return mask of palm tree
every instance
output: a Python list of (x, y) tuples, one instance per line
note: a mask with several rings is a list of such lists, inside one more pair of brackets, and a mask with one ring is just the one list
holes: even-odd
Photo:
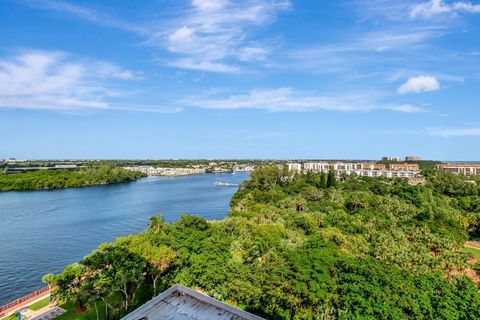
[(275, 254), (275, 249), (274, 247), (270, 248), (269, 247), (266, 242), (263, 241), (259, 239), (257, 239), (254, 244), (250, 249), (248, 254), (248, 258), (245, 260), (249, 262), (258, 261), (259, 264), (263, 264), (269, 257), (273, 257)]
[(99, 314), (97, 304), (97, 300), (100, 298), (99, 293), (96, 289), (95, 289), (90, 292), (89, 293), (88, 298), (88, 302), (90, 305), (93, 304), (96, 312), (96, 320), (99, 320)]
[(50, 296), (50, 302), (52, 302), (52, 292), (51, 294), (52, 286), (53, 282), (54, 284), (55, 279), (55, 275), (51, 273), (47, 274), (42, 277), (42, 282), (47, 284), (48, 288), (49, 288)]
[(72, 300), (79, 310), (85, 310), (86, 308), (85, 304), (89, 299), (89, 292), (84, 287), (80, 287), (73, 296), (72, 299)]
[(163, 214), (160, 213), (151, 217), (150, 218), (148, 228), (150, 230), (154, 233), (157, 234), (163, 233), (163, 225), (164, 223), (163, 218)]

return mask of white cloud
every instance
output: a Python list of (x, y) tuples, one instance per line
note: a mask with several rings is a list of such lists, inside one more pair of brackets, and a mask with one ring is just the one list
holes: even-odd
[[(191, 4), (193, 9), (186, 12), (170, 22), (171, 27), (166, 31), (155, 33), (150, 37), (147, 44), (164, 47), (169, 51), (179, 56), (171, 65), (181, 68), (206, 71), (219, 72), (218, 66), (223, 66), (220, 72), (237, 71), (238, 66), (226, 66), (236, 60), (241, 62), (264, 60), (269, 51), (265, 46), (259, 45), (252, 46), (248, 42), (249, 34), (253, 28), (272, 22), (278, 12), (287, 9), (290, 1), (284, 0), (258, 0), (236, 1), (193, 0)], [(178, 63), (178, 61), (189, 61), (189, 63)]]
[(168, 65), (179, 68), (183, 69), (187, 69), (200, 71), (204, 71), (216, 73), (234, 73), (239, 71), (239, 68), (234, 66), (221, 63), (217, 62), (205, 61), (200, 61), (187, 58), (182, 59), (174, 60), (168, 62)]
[[(398, 69), (398, 64), (411, 64), (411, 57), (425, 47), (429, 40), (441, 36), (444, 31), (442, 27), (432, 26), (402, 26), (400, 27), (388, 27), (381, 31), (360, 32), (349, 36), (348, 39), (338, 39), (334, 42), (287, 51), (284, 56), (288, 59), (286, 63), (288, 67), (316, 73), (330, 73), (339, 74), (343, 76), (358, 72), (360, 70), (365, 69), (371, 72), (385, 73), (387, 69), (392, 68)], [(421, 55), (418, 59), (425, 59), (425, 55)], [(381, 68), (378, 63), (380, 59), (382, 61)]]
[(412, 8), (410, 12), (410, 16), (412, 19), (421, 18), (428, 19), (434, 16), (444, 14), (461, 12), (474, 13), (480, 13), (480, 5), (476, 5), (469, 2), (462, 1), (454, 2), (450, 4), (446, 3), (442, 0), (430, 0), (430, 1), (417, 4)]
[(224, 8), (227, 4), (227, 0), (192, 0), (192, 6), (200, 10), (206, 10), (204, 11), (212, 10), (216, 10)]
[[(174, 56), (169, 61), (163, 57), (161, 61), (166, 61), (166, 64), (180, 68), (213, 72), (236, 72), (240, 66), (230, 66), (230, 64), (257, 61), (264, 61), (271, 50), (259, 41), (253, 46), (249, 40), (250, 36), (254, 29), (274, 21), (278, 13), (290, 7), (290, 0), (246, 0), (242, 1), (226, 0), (190, 0), (188, 8), (176, 4), (169, 7), (162, 5), (162, 11), (169, 12), (169, 18), (162, 19), (150, 18), (128, 21), (109, 14), (107, 10), (99, 10), (59, 0), (20, 0), (33, 7), (70, 14), (94, 23), (133, 32), (145, 38), (144, 44), (165, 50)], [(152, 16), (156, 17), (157, 6), (152, 5)]]
[(424, 112), (426, 111), (421, 108), (410, 104), (403, 104), (399, 105), (395, 105), (391, 106), (388, 108), (387, 109), (394, 111), (402, 112), (407, 113), (413, 113)]
[(110, 107), (108, 99), (119, 95), (119, 92), (110, 88), (105, 81), (118, 79), (123, 80), (139, 79), (136, 74), (111, 63), (100, 61), (74, 59), (65, 53), (42, 51), (30, 51), (20, 53), (12, 57), (0, 59), (0, 108), (41, 109), (70, 111), (77, 109), (106, 109)]
[(186, 107), (195, 107), (209, 109), (227, 109), (231, 110), (246, 109), (259, 109), (274, 112), (295, 112), (321, 110), (351, 112), (367, 112), (375, 110), (388, 110), (409, 113), (424, 111), (422, 109), (411, 105), (400, 105), (382, 104), (377, 102), (378, 97), (374, 95), (359, 94), (346, 96), (323, 96), (295, 90), (291, 88), (280, 88), (276, 89), (262, 89), (253, 90), (245, 94), (231, 95), (227, 97), (190, 97), (177, 102)]
[(246, 47), (242, 48), (239, 52), (238, 57), (241, 61), (245, 61), (245, 62), (257, 60), (265, 60), (269, 52), (269, 50), (265, 48), (256, 46), (249, 46), (251, 47)]
[(83, 6), (62, 1), (52, 0), (20, 0), (30, 6), (37, 8), (50, 10), (70, 14), (89, 21), (106, 26), (120, 29), (141, 34), (146, 34), (149, 30), (137, 24), (128, 22), (117, 17), (113, 17), (103, 12), (94, 10)]
[(184, 26), (171, 33), (168, 37), (168, 50), (175, 52), (183, 52), (191, 50), (195, 50), (197, 43), (194, 32), (194, 29), (186, 26)]
[(122, 80), (140, 80), (144, 79), (143, 73), (133, 72), (134, 71), (124, 69), (114, 64), (106, 62), (99, 62), (93, 64), (95, 68), (95, 73), (99, 76), (105, 78), (110, 78)]
[(453, 137), (476, 136), (480, 136), (480, 127), (475, 127), (473, 128), (468, 128), (446, 129), (434, 129), (430, 130), (430, 134), (435, 136), (446, 137), (444, 138)]
[(440, 89), (440, 84), (436, 77), (431, 76), (419, 75), (421, 76), (412, 77), (408, 79), (405, 83), (400, 86), (397, 90), (398, 94), (415, 93), (426, 92), (431, 91), (435, 91)]

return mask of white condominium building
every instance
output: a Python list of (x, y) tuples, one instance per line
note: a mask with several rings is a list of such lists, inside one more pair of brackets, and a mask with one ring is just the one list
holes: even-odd
[(361, 171), (361, 176), (373, 177), (377, 177), (398, 178), (406, 178), (411, 179), (415, 177), (418, 173), (418, 171), (401, 171), (381, 170), (365, 170)]
[[(346, 175), (352, 175), (372, 177), (403, 178), (413, 179), (419, 172), (419, 167), (415, 164), (395, 164), (395, 166), (388, 170), (384, 164), (378, 164), (355, 162), (307, 162), (303, 164), (303, 172), (321, 172), (326, 173), (333, 169), (337, 176)], [(300, 172), (302, 171), (302, 164), (298, 163), (289, 163), (288, 166), (289, 170)]]
[(332, 163), (324, 162), (310, 162), (308, 163), (304, 163), (303, 168), (306, 171), (323, 172), (327, 172), (331, 170), (332, 169), (336, 171), (352, 171), (363, 170), (363, 163), (352, 163), (336, 162)]
[(301, 172), (302, 170), (302, 164), (300, 163), (288, 163), (288, 170), (290, 171), (294, 171)]
[(406, 163), (402, 164), (390, 164), (390, 170), (397, 171), (419, 171), (419, 166), (416, 164), (411, 164)]
[(420, 161), (421, 159), (420, 157), (416, 156), (406, 156), (405, 159), (405, 161)]
[(333, 164), (334, 170), (345, 171), (352, 171), (363, 170), (363, 163), (349, 163), (337, 162)]
[(437, 169), (442, 171), (449, 172), (456, 174), (471, 175), (480, 175), (480, 164), (454, 164), (448, 163), (446, 164), (438, 164), (436, 165)]
[(311, 162), (303, 164), (303, 167), (305, 171), (322, 172), (327, 172), (330, 170), (331, 166), (328, 162)]
[(383, 161), (394, 161), (398, 162), (403, 161), (403, 159), (399, 157), (397, 157), (385, 156), (380, 159)]

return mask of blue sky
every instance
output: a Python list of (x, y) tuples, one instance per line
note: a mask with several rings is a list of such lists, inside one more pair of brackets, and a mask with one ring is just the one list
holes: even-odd
[(404, 0), (298, 1), (292, 0), (190, 0), (113, 1), (5, 0), (0, 2), (0, 135), (0, 158), (324, 158), (375, 159), (385, 155), (397, 156), (416, 155), (431, 159), (452, 160), (480, 160), (480, 1)]

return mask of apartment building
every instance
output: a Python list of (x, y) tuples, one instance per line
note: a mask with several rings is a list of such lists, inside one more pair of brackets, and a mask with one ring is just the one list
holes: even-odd
[(363, 163), (349, 163), (337, 162), (333, 164), (333, 166), (334, 170), (345, 171), (352, 171), (363, 170)]
[(419, 171), (419, 166), (416, 164), (412, 164), (405, 163), (401, 164), (390, 164), (390, 170), (395, 171)]
[(403, 178), (412, 179), (416, 177), (418, 173), (418, 171), (401, 171), (381, 170), (363, 170), (360, 175), (362, 176), (371, 177), (376, 177), (397, 178)]
[(356, 171), (364, 169), (364, 163), (354, 163), (336, 162), (332, 163), (324, 162), (309, 162), (303, 164), (304, 171), (321, 172), (328, 172), (332, 169), (336, 171)]
[(319, 172), (328, 172), (331, 168), (331, 167), (330, 163), (326, 162), (309, 162), (303, 164), (304, 171)]
[(135, 166), (131, 167), (124, 167), (124, 169), (132, 171), (138, 171), (146, 174), (149, 176), (176, 176), (189, 175), (205, 173), (207, 171), (203, 168), (161, 168), (149, 166)]
[(386, 165), (384, 164), (368, 163), (364, 163), (363, 166), (364, 170), (386, 170)]
[(480, 175), (480, 164), (454, 164), (448, 163), (446, 164), (437, 164), (436, 167), (439, 170), (456, 174), (469, 175)]
[(291, 171), (301, 172), (302, 170), (302, 164), (300, 163), (288, 163), (288, 170)]
[(421, 159), (420, 157), (416, 156), (406, 156), (405, 159), (405, 161), (420, 161)]
[(403, 160), (403, 159), (399, 157), (395, 157), (385, 156), (380, 159), (383, 161), (394, 161), (399, 162)]
[[(308, 162), (303, 164), (303, 172), (328, 172), (333, 169), (337, 176), (348, 175), (352, 175), (373, 177), (404, 178), (412, 179), (418, 175), (419, 171), (418, 165), (414, 164), (394, 164), (389, 170), (385, 164), (379, 164), (355, 162), (334, 162), (330, 163), (326, 162)], [(300, 172), (302, 171), (302, 164), (298, 163), (289, 163), (288, 166), (289, 170)]]

